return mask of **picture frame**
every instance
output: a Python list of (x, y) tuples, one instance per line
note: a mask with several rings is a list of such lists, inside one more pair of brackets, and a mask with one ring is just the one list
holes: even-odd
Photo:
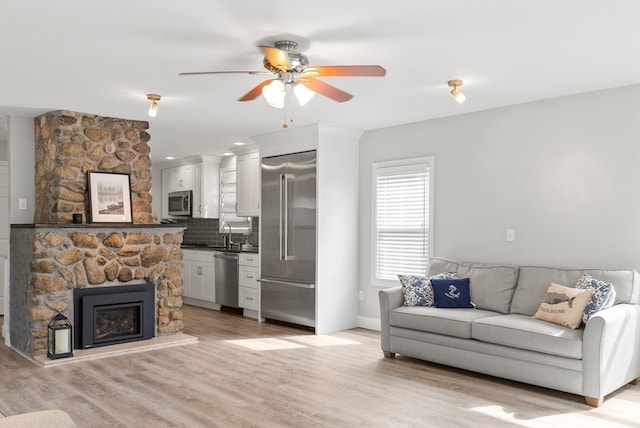
[(130, 175), (122, 173), (96, 172), (88, 172), (89, 208), (89, 221), (92, 223), (132, 223), (132, 207), (130, 185)]

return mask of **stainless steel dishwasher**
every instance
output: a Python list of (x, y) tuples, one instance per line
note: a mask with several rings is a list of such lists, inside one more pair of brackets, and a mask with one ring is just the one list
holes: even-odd
[(236, 308), (239, 307), (238, 296), (239, 292), (238, 285), (238, 253), (228, 252), (219, 252), (214, 252), (215, 272), (215, 300), (219, 305)]

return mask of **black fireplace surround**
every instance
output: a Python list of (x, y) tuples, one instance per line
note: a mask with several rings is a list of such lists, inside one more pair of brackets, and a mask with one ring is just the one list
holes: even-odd
[(83, 349), (120, 343), (149, 339), (154, 337), (155, 321), (155, 286), (149, 282), (129, 285), (74, 289), (74, 349)]

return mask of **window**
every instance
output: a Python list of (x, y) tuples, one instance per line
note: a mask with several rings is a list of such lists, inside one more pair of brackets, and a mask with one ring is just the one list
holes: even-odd
[(397, 284), (397, 274), (425, 275), (428, 261), (432, 246), (431, 242), (432, 210), (430, 186), (432, 179), (434, 164), (433, 156), (399, 161), (377, 163), (373, 164), (373, 233), (372, 246), (373, 250), (372, 271), (372, 280), (375, 285), (387, 286)]
[(236, 170), (231, 168), (222, 168), (220, 171), (220, 214), (219, 229), (220, 233), (224, 233), (229, 232), (229, 225), (232, 233), (247, 233), (251, 232), (251, 217), (238, 217), (236, 214)]

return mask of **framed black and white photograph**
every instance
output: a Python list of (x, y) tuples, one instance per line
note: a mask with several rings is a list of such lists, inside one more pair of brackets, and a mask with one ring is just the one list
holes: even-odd
[(130, 178), (129, 174), (96, 172), (89, 172), (88, 175), (90, 218), (91, 223), (132, 223), (132, 209), (130, 187)]

